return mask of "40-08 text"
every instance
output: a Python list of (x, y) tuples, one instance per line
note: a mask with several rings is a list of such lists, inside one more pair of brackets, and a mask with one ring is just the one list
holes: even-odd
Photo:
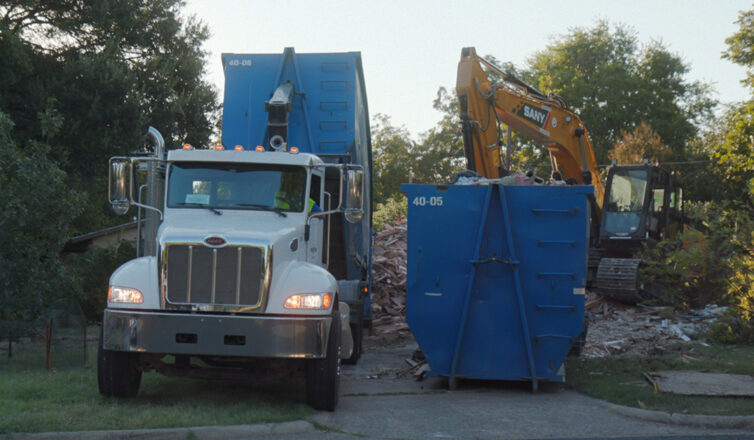
[(443, 197), (441, 196), (423, 197), (425, 196), (418, 196), (413, 199), (412, 204), (415, 206), (434, 206), (432, 207), (439, 206), (443, 206)]

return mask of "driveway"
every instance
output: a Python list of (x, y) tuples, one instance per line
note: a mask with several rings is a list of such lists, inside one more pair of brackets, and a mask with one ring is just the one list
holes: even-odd
[(311, 420), (336, 432), (312, 433), (312, 439), (324, 433), (331, 437), (338, 432), (346, 438), (354, 434), (376, 438), (522, 438), (583, 438), (718, 435), (741, 435), (745, 438), (754, 438), (753, 423), (748, 429), (710, 428), (688, 425), (695, 420), (688, 417), (682, 424), (653, 422), (646, 415), (651, 412), (633, 411), (629, 417), (623, 409), (569, 390), (559, 384), (543, 384), (538, 392), (532, 393), (529, 384), (510, 382), (460, 381), (457, 389), (451, 392), (439, 378), (431, 378), (418, 382), (409, 375), (397, 378), (397, 373), (407, 370), (409, 366), (404, 360), (410, 358), (417, 346), (408, 333), (387, 342), (367, 338), (367, 349), (357, 366), (343, 366), (340, 403), (335, 413), (317, 413)]

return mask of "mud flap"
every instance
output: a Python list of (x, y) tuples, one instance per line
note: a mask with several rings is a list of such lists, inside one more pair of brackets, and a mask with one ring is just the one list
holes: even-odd
[(339, 305), (339, 313), (341, 324), (341, 359), (347, 359), (351, 357), (353, 350), (354, 343), (349, 322), (350, 308), (348, 304), (340, 300)]

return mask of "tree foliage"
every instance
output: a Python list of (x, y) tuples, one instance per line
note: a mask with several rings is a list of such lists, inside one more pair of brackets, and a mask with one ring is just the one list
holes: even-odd
[(408, 201), (405, 195), (401, 194), (389, 198), (385, 201), (377, 204), (373, 220), (373, 226), (375, 230), (380, 231), (388, 224), (396, 223), (407, 218), (408, 205)]
[(746, 79), (741, 82), (750, 87), (754, 87), (754, 73), (751, 69), (754, 64), (754, 9), (746, 11), (741, 11), (736, 22), (739, 26), (739, 30), (734, 34), (726, 39), (725, 42), (728, 46), (728, 50), (722, 54), (722, 59), (727, 59), (735, 63), (749, 68)]
[(754, 151), (752, 145), (752, 139), (754, 139), (754, 101), (750, 101), (731, 108), (723, 117), (720, 125), (721, 131), (719, 143), (712, 145), (710, 153), (716, 164), (715, 171), (725, 185), (724, 189), (728, 196), (739, 200), (750, 199), (754, 192)]
[[(88, 232), (112, 223), (106, 206), (103, 186), (108, 156), (128, 153), (143, 146), (148, 125), (152, 125), (162, 132), (169, 148), (186, 141), (198, 145), (206, 144), (213, 128), (217, 92), (202, 78), (205, 54), (200, 47), (209, 34), (206, 27), (194, 18), (184, 18), (179, 14), (183, 3), (178, 0), (105, 0), (93, 2), (77, 0), (58, 0), (41, 2), (33, 0), (7, 0), (0, 2), (0, 57), (3, 61), (0, 71), (0, 106), (16, 123), (13, 134), (18, 139), (43, 139), (53, 146), (49, 154), (70, 177), (75, 186), (90, 193), (86, 214), (75, 221), (75, 232)], [(58, 116), (64, 127), (51, 139), (39, 114), (53, 114)]]
[[(709, 153), (718, 165), (716, 169), (720, 177), (727, 185), (727, 191), (740, 200), (750, 200), (754, 193), (754, 148), (751, 143), (754, 138), (754, 100), (750, 95), (748, 100), (732, 107), (727, 111), (719, 125), (720, 129), (714, 143), (710, 146)], [(747, 68), (747, 78), (742, 82), (751, 88), (754, 88), (754, 9), (747, 11), (742, 11), (738, 17), (739, 30), (726, 40), (729, 49), (721, 56)]]
[(121, 265), (134, 257), (136, 252), (133, 244), (128, 241), (121, 241), (118, 245), (105, 248), (90, 246), (85, 252), (68, 255), (62, 260), (66, 270), (66, 274), (71, 284), (71, 296), (77, 299), (87, 321), (94, 322), (101, 319), (103, 309), (107, 306), (106, 294), (109, 284), (110, 275)]
[(611, 26), (607, 21), (599, 21), (593, 28), (575, 28), (529, 59), (529, 66), (524, 75), (527, 80), (543, 91), (561, 96), (581, 118), (589, 130), (598, 162), (605, 163), (621, 132), (630, 132), (643, 122), (650, 126), (671, 149), (673, 157), (682, 157), (687, 142), (697, 134), (697, 124), (710, 118), (714, 103), (710, 97), (709, 85), (699, 82), (689, 82), (684, 78), (689, 69), (680, 57), (671, 53), (660, 42), (654, 41), (642, 48), (634, 31), (622, 25)]
[[(376, 203), (383, 203), (400, 195), (400, 183), (423, 183), (427, 184), (449, 182), (455, 173), (464, 168), (463, 150), (460, 134), (454, 122), (455, 114), (446, 110), (443, 119), (436, 127), (423, 134), (418, 142), (414, 141), (405, 127), (395, 127), (387, 115), (378, 114), (373, 117), (371, 128), (374, 157), (374, 196)], [(441, 88), (434, 106), (439, 109), (445, 105), (452, 105), (450, 96)]]
[(641, 163), (643, 159), (647, 159), (651, 162), (663, 162), (671, 159), (672, 152), (668, 146), (663, 143), (659, 135), (646, 123), (642, 122), (636, 127), (629, 131), (621, 131), (620, 137), (610, 153), (610, 159), (625, 164), (632, 164)]
[(436, 98), (433, 103), (433, 108), (443, 113), (442, 118), (435, 127), (423, 134), (418, 146), (419, 156), (417, 163), (416, 181), (422, 183), (444, 183), (450, 181), (456, 173), (466, 167), (466, 163), (463, 157), (463, 145), (459, 123), (458, 107), (457, 99), (441, 87), (438, 91)]
[(406, 127), (397, 127), (393, 126), (389, 117), (382, 114), (378, 114), (373, 117), (371, 129), (373, 152), (374, 199), (376, 204), (383, 203), (392, 197), (400, 194), (400, 184), (410, 182), (412, 178), (412, 171), (415, 161), (415, 144), (411, 139)]
[(149, 124), (163, 132), (168, 148), (187, 141), (197, 145), (207, 144), (215, 123), (216, 91), (203, 79), (205, 54), (200, 47), (209, 34), (205, 26), (195, 18), (181, 16), (181, 0), (0, 0), (0, 169), (0, 187), (4, 193), (0, 205), (0, 320), (5, 327), (33, 320), (58, 296), (74, 297), (89, 286), (78, 269), (61, 266), (58, 255), (69, 236), (95, 230), (123, 220), (113, 218), (106, 200), (108, 157), (126, 154), (143, 147)]
[(18, 334), (23, 328), (23, 323), (36, 319), (53, 298), (68, 295), (67, 282), (58, 255), (69, 234), (69, 223), (81, 212), (82, 194), (69, 191), (66, 180), (66, 175), (49, 157), (50, 148), (44, 144), (31, 141), (16, 145), (11, 135), (12, 121), (0, 111), (0, 187), (3, 191), (3, 196), (0, 200), (0, 290), (0, 334)]

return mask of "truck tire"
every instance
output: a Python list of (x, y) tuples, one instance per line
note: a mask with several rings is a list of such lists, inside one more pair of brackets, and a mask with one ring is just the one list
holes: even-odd
[(325, 358), (309, 360), (307, 365), (306, 380), (307, 403), (315, 409), (320, 410), (334, 411), (337, 405), (339, 394), (340, 371), (341, 363), (340, 355), (341, 351), (340, 329), (341, 325), (337, 310), (333, 315), (333, 319), (330, 329), (326, 354)]
[(362, 352), (363, 330), (363, 325), (360, 321), (359, 323), (350, 323), (351, 332), (353, 340), (353, 348), (351, 357), (343, 360), (343, 364), (353, 365), (357, 364)]
[(136, 395), (139, 390), (142, 373), (138, 366), (136, 353), (122, 352), (106, 350), (103, 347), (103, 331), (101, 328), (98, 352), (97, 370), (99, 391), (102, 395), (120, 397), (131, 397)]

